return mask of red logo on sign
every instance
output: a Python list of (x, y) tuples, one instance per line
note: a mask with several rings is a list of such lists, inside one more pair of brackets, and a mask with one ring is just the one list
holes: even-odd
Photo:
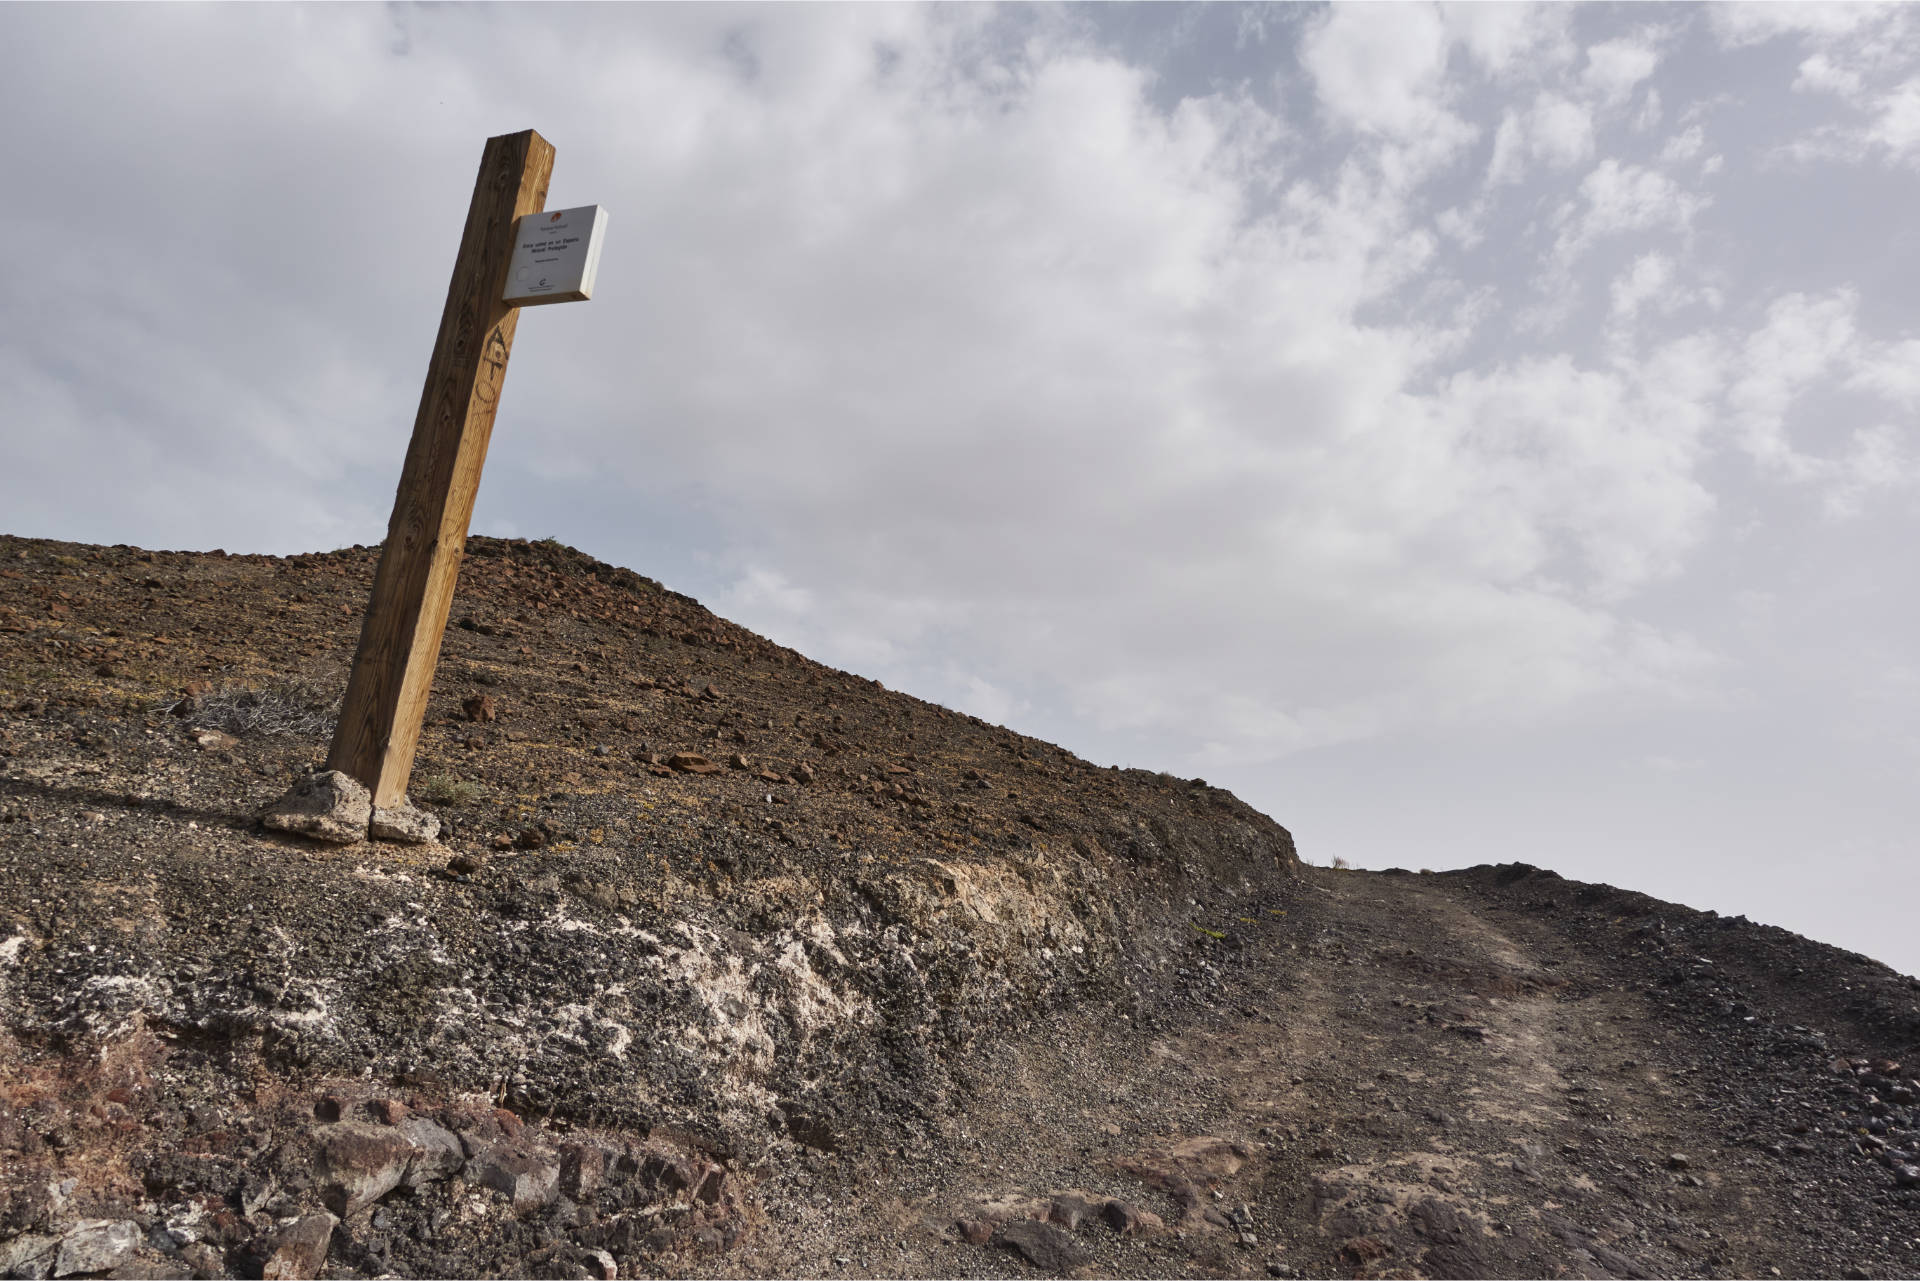
[(550, 218), (550, 223), (557, 222), (561, 220), (564, 216), (564, 211), (554, 213)]

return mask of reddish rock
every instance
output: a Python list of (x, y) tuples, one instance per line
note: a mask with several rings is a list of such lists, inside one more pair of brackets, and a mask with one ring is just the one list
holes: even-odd
[(966, 1243), (977, 1246), (986, 1246), (993, 1236), (993, 1224), (984, 1220), (972, 1218), (964, 1218), (957, 1221), (956, 1227), (961, 1237)]
[(320, 1152), (315, 1171), (320, 1200), (343, 1220), (399, 1186), (413, 1157), (413, 1144), (397, 1129), (356, 1123), (343, 1123), (327, 1127), (320, 1137)]
[(498, 720), (498, 703), (492, 695), (480, 694), (466, 698), (462, 704), (462, 713), (469, 722), (480, 723), (489, 723)]
[(367, 1110), (370, 1117), (378, 1123), (389, 1126), (397, 1126), (411, 1113), (405, 1104), (395, 1099), (376, 1099), (367, 1103)]
[(695, 753), (674, 753), (666, 763), (674, 770), (685, 773), (702, 774), (715, 774), (721, 772), (721, 767), (715, 764), (702, 755)]
[(1361, 1236), (1350, 1238), (1342, 1244), (1339, 1250), (1341, 1256), (1357, 1265), (1365, 1265), (1390, 1253), (1390, 1247), (1373, 1238)]

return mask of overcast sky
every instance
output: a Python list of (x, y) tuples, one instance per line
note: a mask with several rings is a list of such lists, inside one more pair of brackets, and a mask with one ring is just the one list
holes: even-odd
[(523, 317), (474, 524), (476, 532), (559, 539), (647, 574), (808, 655), (1111, 761), (1224, 784), (1292, 828), (1307, 859), (1420, 869), (1516, 859), (1778, 924), (1920, 971), (1920, 617), (1913, 564), (1920, 533), (1920, 7), (700, 7), (48, 6), (0, 5), (0, 237), (0, 526), (20, 535), (291, 554), (381, 538), (484, 138), (533, 126), (558, 148), (549, 207), (601, 203), (611, 216), (596, 298)]

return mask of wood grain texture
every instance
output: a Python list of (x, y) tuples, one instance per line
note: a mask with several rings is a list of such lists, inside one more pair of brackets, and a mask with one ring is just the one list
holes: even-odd
[(555, 152), (545, 140), (531, 130), (487, 140), (340, 718), (327, 763), (371, 788), (377, 807), (403, 803), (451, 603), (516, 327), (517, 309), (501, 302), (517, 217), (544, 209)]

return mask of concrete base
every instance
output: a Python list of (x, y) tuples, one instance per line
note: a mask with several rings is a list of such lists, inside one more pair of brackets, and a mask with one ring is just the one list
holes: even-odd
[(393, 807), (373, 807), (369, 832), (374, 839), (407, 844), (430, 844), (437, 838), (442, 824), (437, 817), (404, 801), (401, 805)]

